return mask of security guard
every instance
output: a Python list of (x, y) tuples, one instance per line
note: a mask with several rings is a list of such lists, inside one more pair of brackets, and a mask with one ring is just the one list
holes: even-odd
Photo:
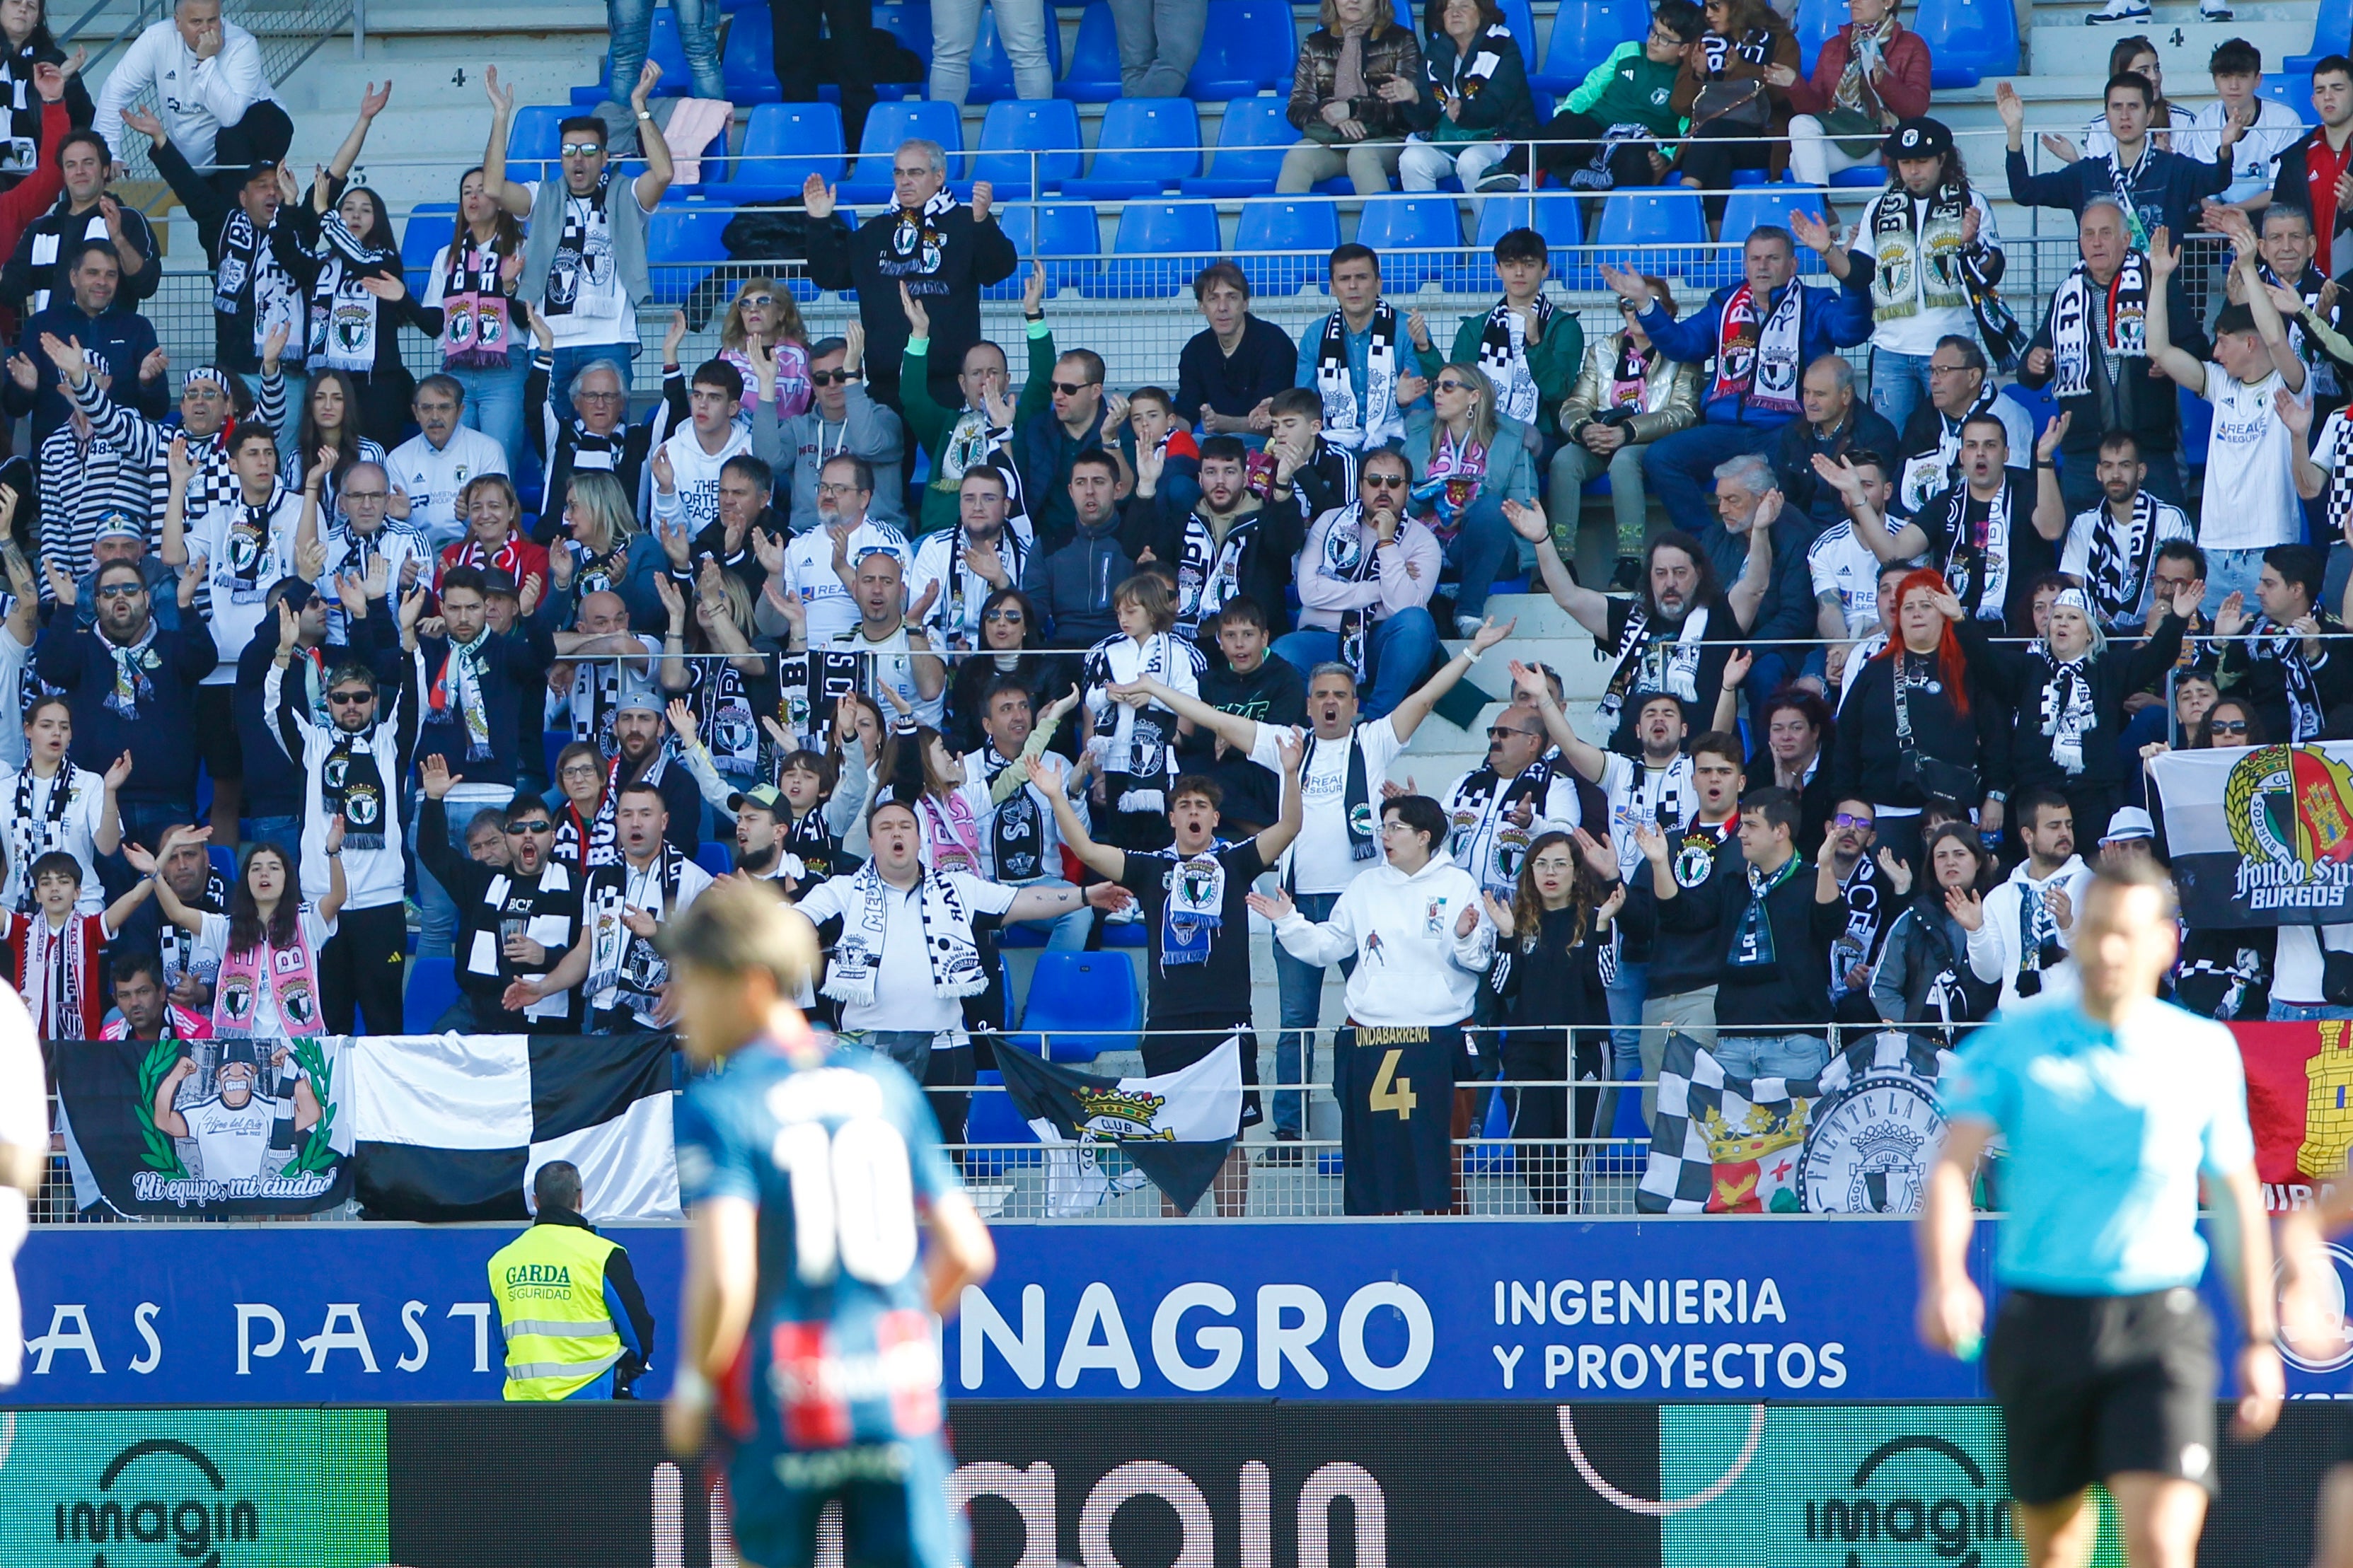
[(494, 1255), (488, 1263), (491, 1289), (499, 1305), (507, 1361), (504, 1396), (509, 1401), (558, 1401), (575, 1398), (628, 1398), (630, 1383), (649, 1365), (656, 1328), (623, 1247), (598, 1236), (579, 1212), (584, 1187), (575, 1165), (559, 1160), (540, 1167), (534, 1181), (536, 1220), (533, 1226)]

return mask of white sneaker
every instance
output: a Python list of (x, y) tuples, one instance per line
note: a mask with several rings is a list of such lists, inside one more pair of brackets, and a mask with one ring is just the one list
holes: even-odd
[(2145, 22), (2151, 18), (2152, 9), (2148, 0), (2109, 0), (2109, 4), (2102, 10), (2086, 16), (2086, 25), (2096, 26), (2109, 24)]
[(2228, 22), (2234, 19), (2234, 13), (2225, 0), (2200, 0), (2200, 20), (2204, 22)]

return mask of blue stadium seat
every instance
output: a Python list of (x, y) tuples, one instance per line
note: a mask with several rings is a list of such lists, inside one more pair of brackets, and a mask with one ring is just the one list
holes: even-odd
[(456, 203), (427, 203), (416, 205), (403, 233), (402, 258), (405, 279), (412, 293), (421, 300), (427, 289), (433, 259), (440, 247), (449, 243), (453, 231)]
[(1021, 1033), (1008, 1035), (1003, 1043), (1044, 1055), (1041, 1037), (1050, 1041), (1050, 1060), (1091, 1061), (1103, 1052), (1134, 1050), (1142, 1018), (1132, 960), (1121, 952), (1040, 952), (1022, 1012)]
[(1065, 100), (1027, 100), (1007, 99), (991, 104), (985, 118), (972, 180), (992, 182), (996, 200), (1010, 202), (1041, 193), (1031, 189), (1033, 168), (1042, 191), (1050, 193), (1079, 174), (1083, 144), (1076, 105)]
[(2267, 74), (2263, 77), (2257, 90), (2260, 96), (2281, 103), (2295, 113), (2303, 123), (2308, 126), (2318, 123), (2311, 103), (2309, 72), (2298, 75)]
[(1042, 1165), (1044, 1157), (1037, 1133), (1029, 1126), (1008, 1094), (1002, 1092), (1003, 1074), (995, 1068), (977, 1071), (966, 1122), (966, 1141), (972, 1144), (1026, 1144), (1034, 1146), (1024, 1150), (990, 1150), (986, 1152), (966, 1152), (963, 1172), (968, 1179), (1001, 1176), (1008, 1170)]
[[(1078, 202), (1040, 203), (1024, 210), (1034, 214), (1034, 230), (1030, 244), (1026, 247), (1016, 241), (1025, 258), (1037, 257), (1046, 258), (1049, 296), (1069, 287), (1083, 288), (1099, 275), (1102, 246), (1097, 211), (1093, 206)], [(1026, 266), (1003, 286), (1010, 289), (1005, 298), (1018, 298), (1026, 283)]]
[(877, 0), (872, 8), (873, 26), (889, 33), (905, 47), (919, 56), (927, 67), (931, 61), (933, 33), (930, 0)]
[(1844, 0), (1799, 0), (1794, 29), (1801, 50), (1801, 73), (1810, 76), (1823, 47), (1850, 18)]
[(438, 1021), (459, 997), (452, 956), (416, 956), (410, 963), (403, 1004), (404, 1032), (413, 1035), (430, 1033)]
[(715, 878), (731, 874), (734, 868), (733, 858), (727, 843), (716, 841), (702, 841), (698, 847), (694, 860), (699, 867)]
[(797, 198), (809, 173), (817, 173), (829, 184), (841, 179), (845, 142), (839, 107), (833, 103), (769, 103), (754, 108), (728, 183), (706, 186), (708, 195), (738, 203)]
[(2020, 43), (2015, 13), (2006, 0), (1924, 0), (1914, 20), (1915, 28), (1932, 53), (1932, 88), (1951, 89), (1974, 87), (1988, 77), (2009, 77), (2018, 71)]
[(772, 17), (765, 5), (753, 5), (733, 16), (722, 49), (722, 76), (731, 102), (740, 107), (775, 103), (782, 98), (774, 63)]
[[(213, 869), (234, 885), (239, 872), (237, 851), (234, 847), (217, 845), (207, 846), (207, 854)], [(289, 845), (288, 848), (299, 850), (299, 846)]]
[(2205, 466), (2212, 431), (2212, 404), (2185, 388), (2176, 388), (2180, 436), (2179, 450), (2190, 468), (2201, 470)]
[(1451, 252), (1462, 245), (1462, 230), (1456, 201), (1451, 195), (1374, 196), (1365, 201), (1356, 239), (1380, 253), (1383, 289), (1391, 294), (1410, 294), (1426, 282), (1441, 277)]
[(1098, 298), (1167, 300), (1184, 292), (1200, 268), (1218, 258), (1222, 249), (1217, 214), (1213, 204), (1149, 200), (1124, 203), (1113, 246), (1113, 258), (1087, 293)]
[[(675, 14), (665, 6), (653, 11), (647, 56), (661, 66), (661, 74), (652, 97), (677, 97), (691, 93), (691, 85)], [(595, 89), (574, 89), (573, 102), (576, 105), (594, 104), (609, 95), (611, 61), (609, 52), (601, 62), (599, 80)]]
[[(966, 99), (973, 103), (989, 103), (1016, 98), (1013, 69), (996, 26), (994, 6), (985, 6), (970, 62), (970, 82)], [(1060, 28), (1050, 21), (1045, 30), (1049, 68), (1054, 78), (1060, 77), (1062, 62)]]
[(855, 163), (839, 191), (839, 201), (854, 205), (868, 205), (889, 201), (892, 195), (891, 174), (894, 153), (901, 143), (912, 138), (932, 139), (948, 152), (948, 178), (959, 179), (962, 150), (961, 114), (955, 104), (925, 100), (878, 103), (866, 119)]
[(1598, 273), (1584, 270), (1605, 262), (1662, 276), (1672, 274), (1694, 279), (1707, 258), (1703, 248), (1709, 238), (1701, 194), (1678, 187), (1615, 192), (1605, 200), (1593, 243), (1602, 249), (1578, 268), (1577, 287), (1598, 286)]
[[(1538, 58), (1537, 33), (1530, 0), (1500, 0), (1499, 7), (1508, 28), (1521, 53), (1524, 70), (1530, 68)], [(1399, 17), (1407, 26), (1413, 26), (1418, 18)]]
[[(1556, 12), (1541, 69), (1531, 74), (1531, 87), (1562, 96), (1581, 83), (1591, 69), (1605, 60), (1620, 43), (1642, 40), (1648, 34), (1650, 19), (1646, 0), (1585, 0), (1585, 4), (1562, 5)], [(1533, 47), (1532, 41), (1524, 45), (1524, 54)]]
[(1831, 178), (1831, 186), (1837, 188), (1860, 188), (1879, 189), (1887, 184), (1887, 173), (1883, 163), (1873, 163), (1833, 173)]
[[(1249, 200), (1242, 207), (1232, 252), (1256, 294), (1285, 298), (1320, 286), (1329, 252), (1341, 242), (1336, 205), (1327, 197), (1282, 195)], [(1294, 255), (1268, 254), (1277, 252), (1301, 252)]]
[[(1771, 226), (1788, 228), (1791, 210), (1802, 210), (1827, 223), (1828, 216), (1820, 189), (1782, 182), (1733, 191), (1727, 197), (1719, 233), (1725, 241), (1740, 240), (1759, 226)], [(1736, 281), (1743, 273), (1739, 249), (1728, 247), (1715, 254), (1710, 287)], [(1820, 256), (1801, 245), (1799, 248), (1799, 273), (1820, 279), (1826, 272)]]
[(1286, 150), (1298, 140), (1297, 131), (1289, 124), (1285, 97), (1243, 97), (1228, 101), (1219, 129), (1217, 149), (1211, 157), (1209, 174), (1188, 177), (1179, 183), (1186, 195), (1222, 199), (1260, 195), (1273, 190)]
[(2320, 0), (2316, 18), (2313, 40), (2308, 54), (2285, 58), (2278, 63), (2278, 69), (2295, 79), (2307, 80), (2316, 61), (2329, 54), (2345, 52), (2353, 46), (2353, 0)]
[(1473, 1142), (1465, 1152), (1464, 1175), (1505, 1176), (1514, 1173), (1516, 1151), (1507, 1141), (1510, 1135), (1510, 1111), (1501, 1089), (1488, 1089), (1484, 1109), (1472, 1135), (1474, 1140), (1491, 1140), (1495, 1142)]
[(1203, 45), (1188, 79), (1185, 95), (1198, 101), (1220, 101), (1251, 97), (1266, 88), (1287, 94), (1294, 72), (1298, 32), (1291, 6), (1282, 0), (1210, 0)]
[(1082, 102), (1108, 102), (1120, 98), (1122, 85), (1115, 26), (1106, 0), (1092, 0), (1083, 12), (1064, 79), (1056, 88), (1056, 97)]
[[(1486, 198), (1481, 211), (1474, 241), (1475, 246), (1488, 251), (1504, 234), (1519, 227), (1533, 227), (1554, 250), (1584, 244), (1583, 221), (1578, 198), (1569, 193), (1549, 190), (1531, 195), (1508, 195)], [(1555, 258), (1556, 268), (1566, 258)]]
[(734, 213), (729, 204), (695, 199), (677, 202), (665, 199), (652, 214), (648, 227), (647, 254), (655, 301), (670, 305), (681, 304), (716, 265), (729, 258), (721, 235)]
[(506, 179), (516, 182), (537, 181), (554, 172), (559, 159), (560, 121), (581, 111), (573, 105), (534, 105), (517, 108), (510, 123)]
[(1063, 194), (1086, 200), (1116, 201), (1155, 196), (1174, 188), (1183, 178), (1199, 174), (1200, 131), (1196, 108), (1187, 99), (1121, 99), (1107, 105), (1100, 126), (1096, 155), (1090, 174), (1063, 182)]

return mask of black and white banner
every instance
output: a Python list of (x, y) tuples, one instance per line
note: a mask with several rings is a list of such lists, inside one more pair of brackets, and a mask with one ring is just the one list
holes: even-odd
[(559, 1159), (578, 1166), (584, 1184), (583, 1212), (593, 1221), (681, 1217), (671, 1115), (673, 1072), (670, 1036), (656, 1034), (569, 1037), (448, 1035), (359, 1037), (351, 1041), (351, 1086), (347, 1097), (354, 1149), (354, 1194), (371, 1218), (427, 1221), (523, 1219), (531, 1179), (540, 1165)]
[(1096, 1149), (1113, 1142), (1179, 1210), (1189, 1211), (1217, 1175), (1240, 1131), (1243, 1092), (1240, 1065), (1241, 1035), (1235, 1035), (1191, 1066), (1159, 1076), (1114, 1079), (1082, 1072), (1000, 1043), (997, 1055), (1008, 1092), (1041, 1142), (1049, 1145), (1049, 1213), (1061, 1217), (1099, 1208), (1122, 1182), (1098, 1165)]
[(2308, 744), (2168, 752), (2151, 763), (2151, 779), (2161, 797), (2166, 840), (2184, 918), (2191, 927), (2211, 929), (2340, 923), (2353, 919), (2353, 742), (2327, 742)]

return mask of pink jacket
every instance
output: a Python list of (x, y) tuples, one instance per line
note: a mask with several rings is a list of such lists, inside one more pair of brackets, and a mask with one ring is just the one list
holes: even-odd
[[(1442, 563), (1442, 551), (1437, 537), (1420, 522), (1409, 520), (1400, 525), (1396, 547), (1377, 552), (1377, 573), (1359, 583), (1326, 575), (1322, 566), (1325, 540), (1344, 512), (1338, 508), (1322, 516), (1310, 530), (1301, 555), (1298, 587), (1302, 605), (1301, 626), (1337, 631), (1345, 610), (1377, 605), (1377, 619), (1427, 604), (1434, 590)], [(1376, 531), (1368, 525), (1356, 524), (1364, 550), (1376, 548)]]
[[(1931, 98), (1931, 58), (1929, 48), (1915, 31), (1901, 27), (1884, 47), (1888, 74), (1874, 84), (1887, 110), (1899, 119), (1926, 114)], [(1837, 85), (1852, 57), (1851, 22), (1826, 42), (1815, 64), (1810, 79), (1801, 78), (1788, 89), (1789, 104), (1794, 112), (1820, 114), (1831, 108)]]

